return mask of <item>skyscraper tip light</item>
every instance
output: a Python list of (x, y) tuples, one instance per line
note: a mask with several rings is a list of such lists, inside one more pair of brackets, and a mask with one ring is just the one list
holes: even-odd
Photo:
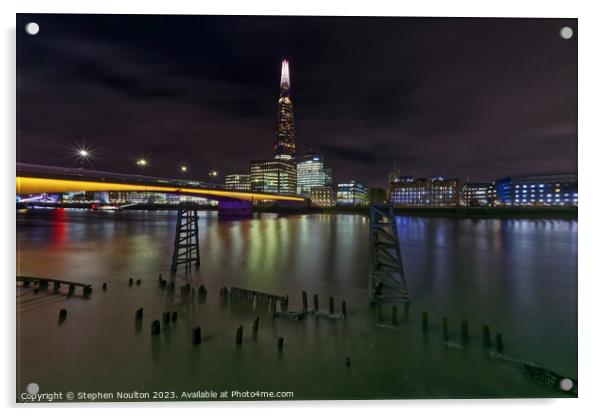
[(285, 89), (283, 88), (289, 89), (290, 87), (289, 63), (287, 59), (282, 60), (281, 79), (281, 89)]

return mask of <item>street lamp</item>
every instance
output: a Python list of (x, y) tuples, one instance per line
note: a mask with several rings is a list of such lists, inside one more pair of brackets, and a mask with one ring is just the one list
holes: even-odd
[(82, 169), (85, 162), (86, 162), (91, 155), (89, 150), (87, 148), (83, 147), (79, 148), (79, 146), (76, 150), (76, 153), (78, 160), (79, 158), (80, 166)]
[(211, 183), (215, 183), (215, 181), (218, 175), (218, 172), (215, 170), (213, 170), (209, 172), (209, 182)]
[(188, 168), (186, 167), (188, 166), (182, 165), (180, 169), (182, 173), (183, 173), (187, 172)]
[(136, 160), (136, 164), (138, 169), (138, 173), (140, 174), (146, 171), (147, 168), (149, 164), (149, 162), (148, 160), (144, 158), (139, 158), (141, 159)]

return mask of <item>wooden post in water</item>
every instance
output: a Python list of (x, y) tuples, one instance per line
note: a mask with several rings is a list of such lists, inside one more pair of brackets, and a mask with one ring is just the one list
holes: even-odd
[(443, 320), (442, 324), (443, 336), (443, 340), (444, 342), (448, 342), (449, 340), (448, 321), (447, 317), (444, 317)]
[(173, 322), (177, 321), (178, 314), (177, 311), (172, 311), (171, 314), (171, 321)]
[(503, 344), (502, 335), (501, 333), (497, 333), (496, 338), (496, 349), (499, 354), (503, 354)]
[(279, 337), (278, 340), (277, 346), (278, 350), (282, 350), (283, 348), (284, 339), (283, 337)]
[(239, 326), (241, 327), (238, 327), (236, 333), (236, 337), (235, 344), (238, 346), (242, 345), (243, 333), (243, 326)]
[(167, 325), (168, 324), (170, 323), (170, 312), (164, 312), (163, 315), (163, 324)]
[(302, 291), (302, 299), (303, 311), (306, 312), (308, 308), (308, 304), (307, 293), (306, 291)]
[(192, 333), (192, 343), (195, 345), (197, 345), (201, 343), (201, 328), (197, 326), (198, 327), (193, 328)]
[(128, 286), (132, 286), (133, 284), (133, 278), (129, 278), (128, 282)]
[(342, 315), (345, 316), (347, 315), (347, 310), (346, 301), (343, 300), (341, 303)]
[(314, 310), (315, 312), (319, 311), (319, 299), (317, 294), (314, 294), (313, 301)]
[(151, 325), (151, 333), (152, 335), (156, 335), (160, 333), (160, 325), (161, 327), (159, 320), (154, 320)]
[(468, 344), (469, 340), (468, 322), (465, 320), (463, 320), (461, 324), (461, 334), (462, 344), (464, 345)]
[(66, 319), (67, 315), (67, 310), (63, 308), (59, 312), (59, 320), (64, 321)]
[(396, 326), (397, 324), (397, 307), (398, 306), (394, 305), (392, 307), (392, 317), (391, 319), (392, 325)]
[(329, 311), (330, 315), (333, 315), (334, 313), (334, 299), (333, 297), (329, 297)]
[(253, 326), (253, 331), (255, 334), (258, 330), (259, 322), (260, 318), (261, 317), (257, 316), (254, 321)]
[(490, 348), (491, 346), (491, 340), (490, 333), (490, 329), (488, 325), (484, 325), (482, 326), (482, 330), (483, 346), (486, 348)]
[(141, 285), (141, 279), (137, 279), (136, 281), (136, 285), (139, 286)]
[(422, 312), (422, 328), (423, 332), (428, 332), (429, 328), (428, 319), (428, 313), (426, 312)]
[(102, 286), (103, 291), (106, 291), (107, 289), (107, 284), (105, 281)]
[(142, 319), (143, 315), (143, 308), (139, 308), (138, 310), (137, 308), (135, 315), (135, 319), (138, 320)]
[(281, 299), (280, 302), (280, 309), (282, 313), (286, 313), (287, 311), (287, 304), (285, 299)]

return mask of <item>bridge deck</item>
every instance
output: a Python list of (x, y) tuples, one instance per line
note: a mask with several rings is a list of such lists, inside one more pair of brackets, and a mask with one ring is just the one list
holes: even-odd
[(238, 191), (225, 189), (213, 184), (197, 181), (178, 179), (169, 179), (137, 175), (131, 175), (81, 169), (74, 169), (35, 165), (17, 164), (16, 193), (20, 195), (47, 193), (60, 193), (86, 191), (91, 192), (152, 192), (185, 194), (206, 197), (212, 199), (231, 199), (249, 201), (280, 201), (301, 202), (305, 201), (303, 197), (256, 192)]

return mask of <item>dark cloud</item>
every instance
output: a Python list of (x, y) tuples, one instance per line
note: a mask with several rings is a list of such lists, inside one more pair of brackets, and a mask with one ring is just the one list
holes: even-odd
[[(152, 160), (151, 174), (174, 177), (179, 163), (188, 163), (194, 176), (205, 180), (208, 170), (232, 171), (248, 168), (248, 160), (271, 157), (281, 58), (290, 58), (298, 143), (301, 153), (312, 148), (326, 155), (337, 181), (355, 179), (383, 187), (394, 158), (404, 173), (420, 176), (443, 175), (481, 180), (516, 174), (576, 170), (576, 68), (577, 39), (562, 40), (557, 32), (563, 26), (578, 27), (575, 19), (475, 19), (176, 16), (62, 15), (17, 15), (18, 161), (68, 166), (74, 162), (69, 147), (83, 141), (95, 151), (94, 168), (132, 172), (135, 158), (144, 154)], [(33, 19), (42, 27), (38, 36), (28, 36), (20, 28)]]

